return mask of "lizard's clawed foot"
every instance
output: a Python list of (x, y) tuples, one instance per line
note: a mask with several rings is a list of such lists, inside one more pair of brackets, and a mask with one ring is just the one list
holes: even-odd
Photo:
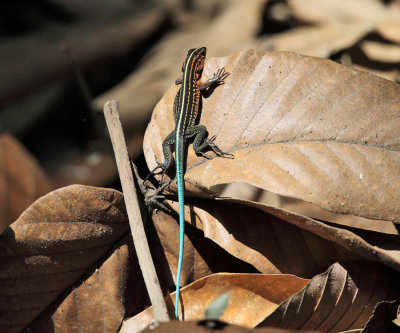
[[(157, 164), (157, 166), (144, 178), (143, 183), (146, 187), (147, 188), (149, 187), (148, 182), (149, 178), (156, 175), (161, 175), (160, 183), (161, 183), (166, 172), (166, 168), (164, 164), (159, 162), (157, 159), (158, 158), (154, 155), (155, 160)], [(160, 171), (155, 171), (158, 169), (160, 169)]]
[(165, 190), (165, 188), (169, 187), (172, 181), (173, 180), (169, 180), (160, 185), (155, 191), (149, 195), (145, 197), (145, 201), (148, 208), (150, 212), (154, 211), (158, 209), (162, 210), (168, 213), (171, 213), (172, 211), (171, 207), (165, 201), (165, 195), (161, 193)]
[(216, 73), (213, 74), (216, 82), (221, 85), (225, 83), (224, 81), (230, 74), (230, 73), (225, 71), (225, 67), (218, 69)]
[[(214, 135), (209, 139), (208, 138), (207, 143), (210, 148), (214, 151), (216, 155), (220, 157), (233, 158), (233, 154), (224, 152), (214, 143), (216, 136)], [(210, 159), (211, 158), (205, 155), (201, 155), (208, 159)]]

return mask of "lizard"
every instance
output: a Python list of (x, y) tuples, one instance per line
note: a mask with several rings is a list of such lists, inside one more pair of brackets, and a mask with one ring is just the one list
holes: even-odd
[[(172, 148), (175, 144), (175, 160), (179, 207), (179, 223), (180, 229), (178, 266), (177, 270), (176, 283), (175, 317), (178, 318), (180, 283), (180, 278), (182, 265), (184, 241), (184, 225), (185, 221), (184, 210), (184, 181), (185, 145), (188, 139), (193, 138), (193, 148), (196, 154), (209, 159), (205, 151), (212, 150), (217, 156), (228, 157), (233, 157), (233, 155), (222, 151), (214, 142), (216, 136), (208, 137), (208, 131), (204, 125), (196, 125), (196, 122), (200, 106), (201, 92), (206, 90), (213, 85), (217, 85), (224, 84), (224, 81), (229, 74), (224, 68), (219, 69), (212, 78), (204, 82), (200, 81), (206, 55), (206, 47), (189, 49), (187, 56), (182, 66), (182, 70), (183, 74), (175, 81), (175, 85), (181, 85), (176, 95), (174, 103), (174, 112), (175, 128), (164, 140), (162, 146), (164, 158), (163, 163), (159, 163), (156, 158), (157, 165), (144, 180), (153, 175), (162, 175), (161, 180), (165, 173), (171, 166), (173, 162)], [(159, 168), (160, 172), (156, 172)]]

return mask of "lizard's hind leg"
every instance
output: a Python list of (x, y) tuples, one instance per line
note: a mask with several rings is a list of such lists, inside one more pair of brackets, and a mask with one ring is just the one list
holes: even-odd
[[(175, 140), (175, 131), (173, 131), (167, 136), (162, 145), (163, 151), (164, 159), (163, 163), (160, 163), (154, 155), (157, 165), (145, 178), (144, 177), (143, 183), (147, 181), (152, 176), (161, 174), (161, 182), (162, 180), (164, 175), (171, 165), (173, 160), (172, 149), (173, 144), (174, 146)], [(161, 170), (157, 172), (158, 169), (162, 169)]]
[(191, 137), (195, 136), (193, 143), (193, 148), (196, 154), (200, 155), (208, 159), (212, 158), (205, 153), (208, 150), (212, 150), (217, 156), (224, 157), (233, 157), (233, 155), (229, 153), (224, 152), (213, 142), (216, 138), (215, 134), (209, 139), (207, 139), (208, 133), (206, 127), (202, 125), (194, 125), (187, 130), (187, 137)]

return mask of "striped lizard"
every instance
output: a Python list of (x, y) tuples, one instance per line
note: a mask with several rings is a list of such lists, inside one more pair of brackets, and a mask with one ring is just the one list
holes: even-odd
[[(151, 171), (148, 177), (152, 175), (160, 174), (164, 175), (167, 170), (171, 167), (173, 159), (172, 150), (173, 145), (175, 145), (175, 155), (176, 175), (179, 205), (179, 217), (180, 233), (178, 266), (177, 270), (176, 285), (175, 317), (178, 318), (180, 283), (180, 279), (183, 255), (184, 231), (184, 180), (185, 146), (187, 139), (193, 138), (193, 148), (196, 154), (208, 158), (204, 151), (211, 150), (218, 156), (227, 157), (232, 155), (221, 151), (214, 142), (215, 135), (208, 139), (208, 133), (205, 125), (195, 125), (200, 106), (200, 92), (204, 91), (213, 85), (221, 85), (229, 74), (223, 67), (214, 73), (214, 77), (204, 82), (199, 81), (203, 70), (206, 53), (206, 47), (202, 47), (189, 50), (182, 67), (183, 75), (176, 80), (174, 84), (181, 85), (175, 97), (174, 108), (175, 129), (167, 136), (162, 145), (164, 158), (163, 164), (157, 161), (157, 167)], [(162, 171), (156, 172), (157, 169)]]

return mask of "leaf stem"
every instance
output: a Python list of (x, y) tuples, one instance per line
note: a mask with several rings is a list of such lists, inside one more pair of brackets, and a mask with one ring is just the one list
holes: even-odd
[(118, 103), (112, 100), (105, 103), (104, 108), (104, 114), (112, 143), (125, 201), (130, 226), (134, 244), (139, 263), (148, 293), (151, 302), (153, 306), (155, 319), (160, 322), (170, 321), (166, 305), (157, 276), (147, 240), (139, 206), (132, 174), (125, 140), (118, 112)]

